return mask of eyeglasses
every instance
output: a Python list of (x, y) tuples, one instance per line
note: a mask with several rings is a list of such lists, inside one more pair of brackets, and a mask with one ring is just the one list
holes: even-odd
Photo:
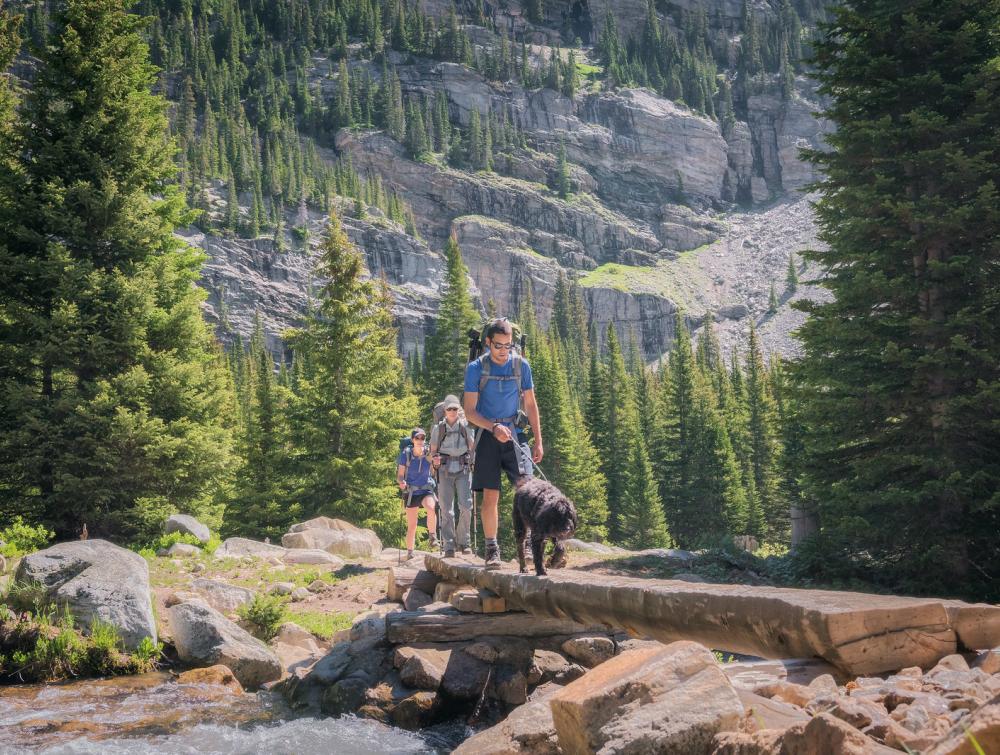
[(422, 435), (416, 435), (418, 436), (414, 436), (413, 440), (424, 440), (426, 436)]
[(458, 407), (449, 407), (451, 408), (446, 408), (445, 412), (456, 412), (458, 411)]
[(492, 347), (498, 350), (508, 350), (514, 347), (513, 342), (502, 343), (490, 342)]

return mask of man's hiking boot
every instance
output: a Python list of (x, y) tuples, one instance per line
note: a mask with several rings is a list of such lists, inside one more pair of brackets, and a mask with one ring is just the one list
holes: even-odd
[(453, 549), (447, 549), (445, 552), (444, 557), (449, 559), (455, 557), (455, 550)]
[(468, 545), (465, 545), (461, 547), (461, 553), (464, 555), (471, 555), (473, 551), (472, 550)]
[(486, 552), (485, 567), (488, 569), (497, 569), (501, 568), (501, 563), (499, 549), (498, 545), (487, 545)]

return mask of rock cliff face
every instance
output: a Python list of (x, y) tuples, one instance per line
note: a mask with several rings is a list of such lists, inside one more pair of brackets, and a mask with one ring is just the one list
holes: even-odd
[[(593, 321), (600, 328), (613, 322), (623, 337), (635, 336), (647, 358), (656, 359), (671, 344), (676, 310), (684, 309), (695, 326), (708, 311), (734, 319), (733, 332), (745, 331), (748, 316), (765, 326), (761, 304), (775, 281), (780, 295), (789, 256), (816, 241), (810, 213), (801, 191), (817, 178), (813, 167), (798, 156), (801, 147), (820, 148), (831, 126), (812, 114), (820, 108), (812, 84), (801, 78), (790, 100), (767, 92), (748, 98), (746, 117), (723, 132), (718, 122), (642, 88), (591, 92), (572, 100), (551, 89), (525, 90), (518, 82), (494, 83), (465, 66), (390, 53), (405, 97), (445, 95), (453, 123), (467, 124), (473, 111), (504, 115), (524, 133), (527, 147), (498, 160), (497, 172), (472, 172), (410, 159), (406, 149), (382, 131), (341, 130), (334, 144), (360, 174), (376, 175), (410, 204), (422, 241), (380, 217), (355, 219), (350, 205), (340, 208), (349, 237), (364, 251), (371, 274), (384, 276), (394, 291), (403, 353), (421, 351), (425, 333), (436, 311), (444, 266), (439, 251), (451, 232), (459, 239), (482, 308), (491, 298), (500, 312), (515, 312), (530, 284), (540, 321), (546, 325), (551, 313), (553, 286), (561, 270), (580, 279)], [(238, 239), (186, 234), (210, 256), (203, 281), (210, 294), (206, 309), (222, 331), (249, 334), (258, 315), (273, 349), (280, 352), (282, 330), (296, 323), (321, 284), (314, 274), (316, 255), (310, 247), (323, 235), (323, 217), (310, 213), (308, 244), (288, 239), (281, 253), (271, 239)], [(547, 3), (550, 23), (571, 18), (602, 26), (606, 3), (602, 0)], [(565, 145), (575, 192), (564, 201), (552, 189), (556, 168), (552, 154)], [(330, 98), (339, 84), (326, 58), (314, 59), (312, 85)], [(737, 22), (743, 3), (717, 0), (708, 14), (728, 28)], [(614, 4), (624, 34), (644, 17), (645, 2)], [(492, 11), (496, 27), (517, 30), (526, 22), (515, 4)], [(743, 234), (764, 209), (767, 217), (766, 240), (746, 245)], [(466, 26), (478, 49), (488, 48), (494, 32)], [(788, 328), (780, 328), (771, 345), (782, 352), (794, 351)], [(382, 66), (354, 60), (351, 72), (363, 69), (377, 81)]]

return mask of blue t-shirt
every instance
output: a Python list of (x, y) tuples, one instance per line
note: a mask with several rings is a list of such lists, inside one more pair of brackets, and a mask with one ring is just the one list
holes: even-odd
[[(485, 418), (494, 420), (515, 416), (519, 407), (519, 392), (514, 380), (488, 380), (482, 391), (479, 392), (480, 379), (482, 375), (482, 363), (479, 358), (467, 365), (465, 376), (464, 389), (466, 393), (479, 393), (476, 410)], [(521, 390), (534, 390), (531, 370), (527, 360), (521, 358)], [(490, 376), (513, 376), (513, 358), (508, 356), (507, 362), (501, 366), (491, 362), (490, 369)]]
[[(397, 465), (407, 465), (404, 476), (407, 486), (407, 490), (415, 494), (432, 492), (433, 487), (431, 482), (432, 464), (428, 456), (416, 456), (404, 449), (397, 458)], [(409, 456), (409, 464), (406, 463)]]

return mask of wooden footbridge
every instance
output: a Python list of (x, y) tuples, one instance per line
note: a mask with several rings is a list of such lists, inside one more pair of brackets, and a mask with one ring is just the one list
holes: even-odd
[(961, 651), (1000, 647), (1000, 606), (939, 599), (925, 599), (836, 591), (711, 584), (598, 575), (570, 569), (558, 570), (543, 578), (506, 569), (491, 571), (463, 559), (427, 555), (424, 566), (446, 581), (489, 589), (506, 600), (507, 608), (523, 610), (543, 619), (568, 619), (584, 625), (602, 624), (661, 641), (693, 640), (712, 648), (775, 659), (820, 657), (853, 676), (875, 674), (912, 666), (931, 667), (942, 657)]

